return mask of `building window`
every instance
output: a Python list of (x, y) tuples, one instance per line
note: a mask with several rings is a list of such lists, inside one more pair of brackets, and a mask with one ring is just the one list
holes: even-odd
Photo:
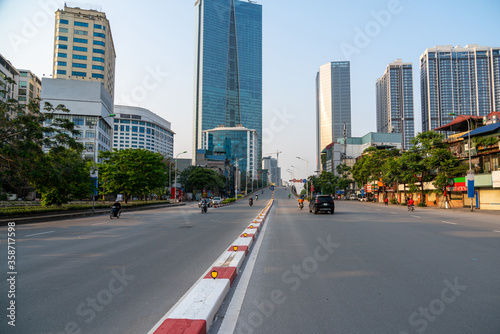
[(75, 20), (74, 25), (77, 26), (88, 27), (88, 23), (76, 21)]
[(88, 32), (87, 31), (79, 30), (75, 29), (74, 32), (74, 34), (79, 35), (83, 35), (87, 36), (88, 34)]
[(61, 49), (67, 49), (67, 45), (62, 44), (58, 44), (57, 43), (56, 48)]
[(67, 58), (67, 54), (65, 53), (58, 53), (57, 52), (56, 57), (64, 58)]
[(93, 43), (94, 45), (98, 45), (105, 46), (105, 42), (99, 41), (94, 40)]
[(101, 33), (94, 32), (94, 37), (98, 37), (105, 38), (105, 34)]
[(84, 72), (72, 71), (72, 75), (75, 76), (87, 77), (86, 76), (86, 72)]
[(83, 126), (84, 124), (84, 117), (82, 116), (74, 116), (73, 119), (73, 123), (78, 126)]
[(94, 138), (94, 131), (85, 131), (85, 137), (88, 138)]
[(66, 28), (58, 28), (58, 32), (63, 33), (68, 33), (68, 29)]
[(104, 71), (104, 67), (99, 65), (92, 65), (92, 69), (100, 70)]
[(97, 78), (104, 79), (104, 75), (96, 73), (92, 73), (92, 76), (93, 78)]
[(68, 41), (68, 37), (64, 36), (57, 36), (56, 40), (67, 41)]
[(87, 56), (75, 54), (73, 54), (73, 59), (87, 60)]
[(77, 38), (73, 38), (73, 41), (76, 43), (88, 44), (88, 40), (86, 39)]
[(138, 132), (138, 127), (136, 126), (132, 126), (132, 132), (136, 132), (134, 133)]
[(97, 24), (94, 24), (94, 29), (102, 29), (102, 26)]
[(66, 70), (62, 70), (58, 69), (57, 71), (56, 69), (56, 74), (59, 74), (66, 75)]
[(68, 24), (69, 22), (69, 21), (64, 19), (60, 19), (59, 18), (58, 23), (63, 24)]
[(104, 58), (98, 57), (92, 57), (92, 60), (94, 61), (103, 62), (104, 64)]
[(94, 53), (105, 54), (105, 50), (99, 49), (95, 49), (94, 47), (93, 51)]
[(87, 65), (86, 64), (78, 63), (72, 63), (72, 67), (81, 68), (87, 68)]
[(57, 61), (56, 64), (58, 66), (67, 66), (67, 62)]
[(83, 47), (73, 46), (73, 50), (76, 51), (87, 52), (88, 49), (85, 47)]

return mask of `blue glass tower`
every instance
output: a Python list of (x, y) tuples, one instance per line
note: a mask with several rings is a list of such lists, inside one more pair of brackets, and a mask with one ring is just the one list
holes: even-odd
[(257, 155), (257, 161), (261, 161), (262, 153), (262, 6), (254, 3), (235, 0), (199, 0), (195, 3), (196, 11), (196, 39), (195, 72), (193, 148), (194, 152), (203, 147), (201, 132), (223, 126), (231, 128), (241, 125), (247, 128), (256, 130), (258, 134)]

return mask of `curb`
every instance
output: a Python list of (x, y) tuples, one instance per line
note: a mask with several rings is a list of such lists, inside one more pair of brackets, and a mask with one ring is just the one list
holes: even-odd
[(272, 207), (274, 202), (272, 197), (268, 204), (255, 219), (254, 218), (237, 239), (234, 240), (231, 245), (214, 263), (210, 269), (204, 274), (200, 278), (191, 288), (167, 313), (147, 334), (206, 334), (210, 328), (217, 313), (236, 277), (240, 268), (266, 220), (268, 213)]

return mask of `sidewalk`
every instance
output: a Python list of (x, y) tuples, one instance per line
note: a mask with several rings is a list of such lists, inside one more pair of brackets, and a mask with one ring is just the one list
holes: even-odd
[[(26, 216), (10, 217), (0, 217), (0, 226), (6, 226), (10, 222), (15, 222), (16, 225), (21, 224), (44, 222), (76, 218), (80, 218), (92, 216), (109, 215), (111, 209), (105, 208), (107, 209), (97, 209), (92, 212), (91, 210), (66, 212), (62, 213), (57, 213), (41, 214)], [(148, 210), (169, 207), (183, 206), (186, 205), (183, 201), (182, 203), (173, 203), (141, 206), (137, 207), (123, 208), (121, 212), (127, 212)]]

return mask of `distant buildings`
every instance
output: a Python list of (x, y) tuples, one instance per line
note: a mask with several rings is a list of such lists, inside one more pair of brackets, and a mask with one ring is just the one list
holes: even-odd
[(317, 170), (322, 169), (321, 158), (321, 153), (324, 148), (331, 143), (344, 136), (344, 127), (345, 129), (347, 138), (351, 136), (351, 104), (350, 81), (350, 61), (338, 61), (329, 63), (321, 66), (316, 78), (317, 134)]
[[(5, 102), (9, 99), (16, 99), (18, 95), (18, 88), (17, 79), (19, 75), (19, 71), (5, 58), (0, 54), (0, 84), (1, 82), (0, 91), (0, 101)], [(10, 83), (5, 79), (8, 78), (12, 80)]]
[(65, 79), (101, 82), (110, 96), (114, 100), (115, 78), (115, 64), (116, 56), (109, 22), (106, 17), (105, 13), (95, 10), (67, 7), (66, 4), (63, 10), (58, 10), (55, 15), (55, 32), (53, 74), (53, 79)]
[(263, 160), (263, 164), (262, 169), (268, 171), (268, 183), (272, 183), (277, 186), (282, 186), (281, 169), (278, 165), (277, 159), (273, 158), (269, 156), (270, 157), (264, 157)]
[(500, 108), (500, 47), (483, 47), (476, 44), (472, 44), (464, 47), (456, 46), (437, 46), (426, 50), (420, 57), (422, 118), (422, 131), (428, 131), (440, 127), (451, 122), (455, 117), (452, 113), (459, 115), (485, 116)]
[(413, 92), (413, 82), (412, 63), (403, 63), (401, 58), (388, 65), (382, 77), (379, 78), (376, 83), (376, 101), (377, 123), (377, 132), (384, 133), (400, 133), (402, 137), (403, 150), (411, 148), (411, 140), (414, 136), (414, 115)]
[(118, 105), (114, 105), (114, 115), (113, 148), (118, 150), (132, 148), (146, 149), (150, 151), (160, 153), (166, 157), (173, 157), (173, 153), (174, 133), (171, 129), (171, 123), (147, 109), (137, 107)]
[(19, 70), (18, 91), (18, 100), (21, 106), (27, 108), (30, 102), (40, 97), (41, 89), (41, 82), (40, 78), (30, 71), (21, 69)]
[[(239, 166), (250, 166), (251, 178), (256, 179), (256, 162), (261, 162), (262, 152), (262, 6), (252, 2), (233, 0), (216, 0), (206, 1), (202, 0), (196, 2), (196, 16), (197, 32), (196, 43), (193, 145), (193, 156), (196, 156), (197, 150), (203, 148), (203, 138), (205, 131), (215, 129), (222, 125), (228, 128), (243, 127), (257, 131), (257, 139), (251, 152), (238, 151), (237, 147), (233, 147), (231, 160), (233, 163), (236, 157), (251, 155), (255, 157), (254, 162), (244, 160)], [(238, 137), (238, 132), (233, 135)]]

